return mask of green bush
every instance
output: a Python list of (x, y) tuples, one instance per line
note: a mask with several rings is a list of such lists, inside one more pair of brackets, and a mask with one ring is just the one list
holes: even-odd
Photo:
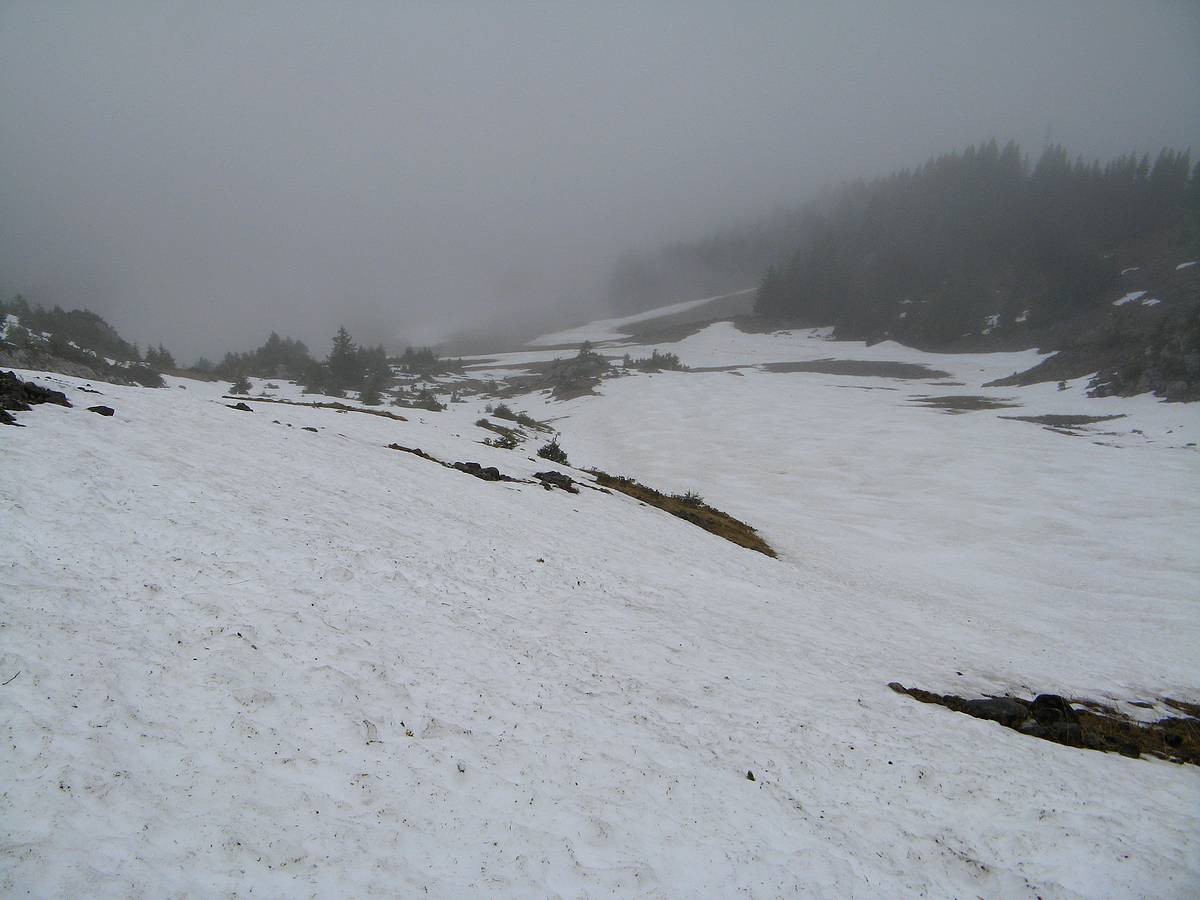
[(505, 404), (500, 404), (493, 409), (487, 409), (494, 417), (516, 422), (521, 425), (537, 430), (541, 430), (546, 431), (551, 430), (545, 424), (534, 419), (524, 412), (517, 412), (513, 410)]
[(567, 454), (561, 447), (555, 438), (538, 449), (537, 456), (562, 465), (570, 465)]
[(623, 366), (649, 372), (672, 370), (682, 370), (686, 369), (676, 354), (669, 352), (661, 352), (654, 350), (649, 358), (633, 359), (627, 353), (623, 360)]

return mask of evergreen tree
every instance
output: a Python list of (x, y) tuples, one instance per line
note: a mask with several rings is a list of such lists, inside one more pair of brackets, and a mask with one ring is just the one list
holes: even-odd
[(347, 330), (340, 326), (338, 331), (332, 340), (332, 347), (325, 364), (328, 374), (329, 388), (332, 393), (339, 394), (348, 389), (357, 388), (360, 384), (364, 374), (362, 361), (356, 345)]

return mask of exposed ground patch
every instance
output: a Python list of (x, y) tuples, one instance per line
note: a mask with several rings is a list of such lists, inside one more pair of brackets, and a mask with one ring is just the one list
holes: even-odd
[(754, 528), (728, 514), (709, 506), (698, 498), (687, 496), (667, 495), (627, 477), (613, 476), (593, 469), (597, 485), (617, 490), (649, 505), (657, 507), (738, 545), (776, 558), (777, 554), (757, 533)]
[(804, 372), (835, 375), (905, 379), (927, 379), (948, 377), (950, 373), (930, 368), (921, 364), (887, 361), (843, 360), (829, 358), (811, 361), (771, 363), (762, 364), (762, 369), (769, 372), (784, 373)]
[(1074, 747), (1116, 753), (1133, 758), (1147, 755), (1178, 763), (1200, 765), (1200, 706), (1165, 698), (1163, 703), (1184, 715), (1164, 717), (1154, 722), (1140, 723), (1124, 715), (1113, 707), (1087, 700), (1070, 699), (1050, 694), (1039, 694), (1032, 700), (1009, 696), (969, 699), (911, 688), (893, 681), (888, 687), (924, 703), (936, 704), (978, 718), (990, 720), (1027, 735)]
[(1107, 422), (1116, 419), (1124, 419), (1124, 413), (1114, 415), (1001, 415), (1000, 419), (1011, 419), (1016, 422), (1031, 422), (1035, 425), (1040, 425), (1057, 430), (1061, 428), (1077, 428), (1096, 424), (1096, 422)]
[(406, 417), (383, 410), (367, 409), (348, 405), (336, 402), (309, 402), (293, 401), (279, 398), (252, 397), (232, 395), (225, 395), (222, 399), (226, 399), (264, 403), (272, 403), (313, 408), (330, 409), (343, 413), (350, 412), (366, 414), (404, 422), (408, 421)]
[(930, 408), (941, 409), (951, 413), (1006, 408), (1019, 408), (1020, 404), (1014, 403), (1007, 398), (996, 398), (974, 395), (953, 395), (936, 397), (917, 397), (912, 399), (913, 403)]

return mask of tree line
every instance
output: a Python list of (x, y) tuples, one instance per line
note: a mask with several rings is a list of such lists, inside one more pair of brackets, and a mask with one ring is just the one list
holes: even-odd
[(1049, 146), (1032, 166), (1014, 142), (1000, 147), (995, 141), (933, 158), (922, 165), (875, 181), (848, 183), (803, 212), (791, 253), (765, 270), (757, 292), (755, 312), (762, 317), (836, 326), (839, 336), (860, 338), (887, 335), (918, 344), (940, 345), (980, 329), (984, 320), (1018, 322), (1028, 328), (1051, 325), (1102, 302), (1105, 291), (1116, 284), (1123, 247), (1149, 236), (1165, 236), (1181, 250), (1200, 245), (1200, 167), (1190, 168), (1189, 153), (1165, 149), (1155, 159), (1129, 154), (1105, 163), (1070, 158), (1062, 146)]
[[(248, 376), (288, 379), (300, 383), (307, 391), (343, 397), (349, 391), (358, 392), (364, 403), (379, 403), (382, 392), (393, 384), (393, 365), (402, 372), (427, 378), (462, 369), (462, 360), (443, 359), (430, 347), (406, 347), (400, 357), (390, 358), (383, 344), (372, 346), (358, 344), (344, 327), (340, 327), (331, 340), (329, 353), (322, 359), (314, 358), (303, 341), (271, 332), (262, 345), (248, 352), (228, 352), (217, 364), (202, 356), (191, 366), (192, 371), (232, 381), (243, 392), (249, 390)], [(121, 370), (121, 374), (153, 387), (163, 384), (157, 373), (186, 370), (161, 343), (142, 351), (137, 344), (126, 341), (99, 315), (87, 309), (65, 310), (59, 306), (46, 309), (18, 295), (9, 300), (0, 300), (0, 326), (10, 314), (19, 321), (19, 328), (10, 328), (6, 344), (34, 342), (42, 352), (96, 368), (104, 368), (103, 357), (133, 366)]]
[(329, 352), (324, 359), (315, 359), (303, 342), (280, 336), (273, 330), (262, 346), (247, 353), (227, 353), (219, 364), (212, 365), (201, 359), (196, 367), (236, 382), (237, 392), (244, 392), (250, 388), (245, 379), (249, 376), (284, 378), (298, 382), (309, 392), (343, 397), (349, 391), (359, 392), (361, 402), (373, 404), (381, 403), (381, 394), (393, 383), (393, 365), (408, 374), (429, 377), (462, 368), (462, 361), (442, 359), (429, 347), (407, 347), (399, 357), (390, 358), (382, 344), (371, 346), (358, 344), (343, 325), (332, 338)]

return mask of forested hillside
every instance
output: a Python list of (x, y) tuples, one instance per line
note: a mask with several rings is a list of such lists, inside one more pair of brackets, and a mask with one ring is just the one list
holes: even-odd
[(1124, 267), (1142, 265), (1150, 255), (1193, 255), (1200, 244), (1200, 172), (1190, 169), (1189, 153), (1164, 149), (1154, 160), (1129, 154), (1104, 164), (1070, 159), (1064, 147), (1051, 146), (1031, 165), (1014, 142), (1000, 148), (994, 140), (873, 182), (845, 184), (825, 202), (806, 211), (790, 255), (767, 270), (757, 294), (756, 314), (771, 319), (836, 325), (840, 337), (874, 339), (889, 337), (919, 346), (939, 348), (960, 343), (1030, 345), (1061, 323), (1106, 306)]

